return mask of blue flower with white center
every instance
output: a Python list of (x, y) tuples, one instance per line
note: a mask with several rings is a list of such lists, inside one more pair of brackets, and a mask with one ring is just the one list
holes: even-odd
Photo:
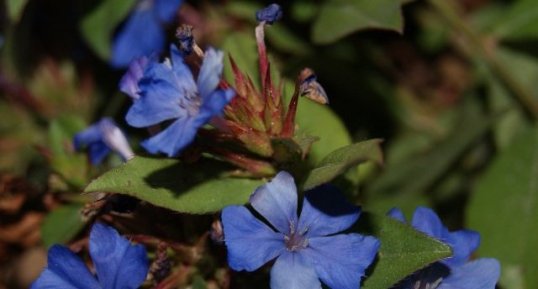
[(149, 266), (145, 248), (141, 245), (132, 245), (113, 228), (96, 222), (91, 231), (89, 241), (89, 252), (95, 268), (97, 278), (90, 272), (82, 260), (67, 248), (60, 245), (55, 245), (50, 248), (48, 254), (48, 265), (31, 287), (32, 289), (134, 289), (139, 287), (146, 278)]
[(111, 118), (103, 118), (98, 122), (90, 126), (86, 129), (76, 134), (73, 139), (73, 144), (76, 150), (80, 150), (87, 146), (89, 152), (90, 160), (93, 165), (97, 165), (102, 162), (107, 155), (112, 151), (120, 155), (124, 161), (131, 159), (134, 155), (134, 154), (125, 136), (115, 123)]
[[(494, 289), (500, 274), (500, 264), (496, 259), (488, 258), (482, 258), (472, 261), (468, 261), (471, 255), (478, 247), (480, 242), (479, 233), (468, 230), (462, 230), (451, 232), (444, 226), (438, 216), (433, 210), (424, 207), (420, 207), (415, 210), (411, 224), (417, 230), (446, 243), (452, 248), (453, 253), (452, 257), (433, 264), (415, 273), (395, 286), (394, 289), (459, 289), (463, 288), (470, 289)], [(406, 222), (403, 214), (400, 210), (395, 208), (389, 211), (388, 215), (402, 222)]]
[(222, 211), (222, 220), (225, 243), (228, 249), (228, 263), (233, 270), (254, 271), (266, 263), (277, 258), (271, 272), (271, 289), (310, 289), (321, 288), (321, 281), (333, 289), (358, 289), (365, 270), (373, 261), (380, 245), (379, 241), (375, 238), (354, 233), (346, 234), (335, 234), (350, 227), (359, 217), (360, 209), (348, 203), (334, 186), (323, 185), (306, 193), (300, 216), (297, 215), (298, 201), (296, 187), (292, 176), (285, 172), (279, 172), (272, 181), (258, 188), (249, 199), (253, 208), (268, 221), (269, 225), (257, 218), (245, 206), (229, 206)]
[(282, 18), (283, 14), (281, 7), (278, 4), (274, 3), (266, 7), (257, 11), (256, 14), (256, 20), (259, 22), (264, 22), (268, 24), (272, 24)]
[(126, 120), (129, 125), (140, 128), (152, 126), (165, 121), (173, 122), (164, 130), (143, 142), (142, 146), (151, 153), (162, 152), (171, 157), (179, 154), (181, 150), (192, 142), (199, 128), (209, 122), (213, 117), (221, 115), (225, 107), (236, 93), (231, 89), (218, 89), (223, 67), (223, 53), (211, 48), (207, 49), (196, 83), (190, 70), (186, 65), (182, 56), (176, 47), (172, 45), (171, 52), (171, 59), (167, 59), (161, 63), (153, 62), (148, 65), (142, 78), (138, 83), (139, 89), (139, 99), (134, 101), (126, 116)]
[(165, 46), (166, 35), (163, 27), (173, 21), (178, 9), (183, 1), (181, 0), (140, 0), (129, 17), (117, 33), (112, 44), (112, 54), (110, 62), (114, 67), (122, 68), (127, 66), (132, 60), (142, 56), (146, 56), (156, 52), (162, 51)]

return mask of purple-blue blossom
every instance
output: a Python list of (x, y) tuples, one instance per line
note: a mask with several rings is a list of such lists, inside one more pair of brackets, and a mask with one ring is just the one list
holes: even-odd
[[(459, 289), (463, 288), (468, 289), (494, 289), (500, 274), (500, 264), (496, 259), (490, 258), (480, 258), (469, 262), (471, 255), (478, 247), (480, 242), (480, 238), (477, 232), (469, 230), (461, 230), (450, 232), (442, 223), (440, 219), (434, 211), (428, 208), (420, 207), (415, 210), (412, 220), (411, 225), (416, 229), (449, 245), (453, 252), (453, 256), (449, 258), (433, 264), (419, 271), (397, 284), (393, 289)], [(395, 208), (389, 211), (388, 215), (402, 222), (406, 222), (404, 215), (400, 210)]]
[(188, 145), (193, 141), (199, 128), (208, 123), (213, 117), (221, 115), (225, 107), (236, 93), (231, 89), (219, 89), (218, 86), (221, 78), (223, 67), (223, 52), (210, 48), (206, 52), (196, 82), (191, 71), (185, 63), (181, 53), (176, 47), (171, 45), (171, 58), (160, 62), (150, 62), (144, 71), (144, 76), (138, 81), (138, 98), (133, 103), (126, 116), (126, 120), (129, 125), (139, 128), (153, 126), (166, 121), (171, 121), (170, 125), (157, 134), (144, 141), (142, 145), (146, 150), (153, 154), (161, 152), (171, 156), (176, 156)]
[(310, 289), (321, 288), (321, 281), (332, 289), (358, 289), (365, 270), (374, 260), (380, 244), (376, 238), (353, 233), (343, 234), (338, 233), (349, 228), (359, 217), (361, 209), (348, 203), (335, 187), (324, 185), (306, 193), (300, 215), (298, 216), (298, 199), (296, 187), (293, 177), (285, 172), (279, 172), (272, 181), (258, 188), (249, 199), (253, 209), (268, 221), (267, 223), (257, 218), (245, 206), (229, 206), (222, 211), (222, 220), (225, 243), (228, 249), (228, 262), (231, 268), (238, 271), (242, 270), (253, 271), (270, 261), (276, 259), (271, 272), (271, 289)]
[(266, 7), (257, 11), (256, 14), (256, 20), (259, 22), (264, 22), (270, 24), (272, 24), (282, 18), (283, 14), (281, 7), (278, 4), (274, 3)]
[(76, 134), (73, 139), (73, 144), (76, 150), (81, 150), (87, 147), (91, 163), (94, 165), (100, 164), (110, 152), (114, 152), (120, 155), (124, 161), (131, 159), (134, 155), (134, 154), (124, 134), (111, 118), (104, 118), (93, 124), (86, 129)]
[(112, 44), (112, 54), (110, 62), (114, 67), (122, 68), (127, 66), (133, 60), (142, 56), (148, 56), (155, 52), (159, 52), (164, 49), (166, 40), (165, 25), (173, 21), (178, 9), (183, 1), (181, 0), (139, 0), (131, 14), (117, 33)]
[(139, 288), (146, 278), (149, 266), (145, 248), (141, 245), (133, 245), (113, 228), (97, 222), (91, 230), (89, 241), (89, 251), (96, 273), (95, 277), (88, 269), (83, 261), (66, 247), (59, 245), (53, 245), (48, 251), (48, 265), (31, 287), (31, 289), (130, 289)]

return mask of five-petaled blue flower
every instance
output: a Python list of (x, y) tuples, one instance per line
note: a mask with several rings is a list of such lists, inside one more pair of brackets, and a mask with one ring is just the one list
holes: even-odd
[(171, 59), (166, 59), (163, 63), (154, 62), (148, 63), (143, 76), (138, 83), (139, 98), (134, 101), (126, 116), (127, 123), (134, 127), (149, 127), (170, 120), (174, 120), (168, 127), (156, 135), (143, 142), (142, 146), (151, 153), (163, 152), (170, 156), (175, 156), (185, 147), (192, 142), (199, 128), (207, 123), (215, 116), (221, 115), (225, 107), (236, 93), (231, 89), (218, 89), (223, 67), (223, 53), (211, 48), (207, 49), (196, 83), (191, 72), (177, 48), (172, 45), (171, 50)]
[(55, 245), (50, 248), (48, 254), (48, 265), (31, 287), (32, 289), (134, 289), (139, 287), (146, 278), (149, 266), (145, 248), (141, 245), (132, 245), (113, 228), (96, 222), (91, 231), (89, 241), (89, 250), (96, 272), (97, 278), (90, 272), (82, 260), (67, 248), (60, 245)]
[(256, 14), (256, 20), (259, 22), (264, 22), (270, 24), (272, 24), (280, 19), (283, 15), (281, 7), (278, 4), (274, 3), (266, 7), (257, 11)]
[(299, 218), (297, 214), (298, 202), (296, 187), (292, 176), (285, 172), (279, 172), (272, 181), (258, 188), (249, 199), (252, 207), (269, 222), (272, 227), (257, 218), (245, 206), (229, 206), (223, 210), (222, 215), (225, 242), (228, 249), (228, 261), (231, 269), (253, 271), (276, 257), (276, 261), (271, 271), (271, 289), (312, 289), (321, 288), (320, 280), (333, 289), (358, 289), (365, 270), (374, 259), (380, 244), (374, 237), (364, 236), (355, 233), (345, 234), (335, 234), (350, 227), (359, 217), (360, 209), (346, 202), (335, 187), (324, 185), (306, 193)]
[(106, 156), (112, 151), (118, 153), (123, 159), (125, 161), (133, 157), (134, 155), (123, 132), (118, 128), (114, 121), (110, 118), (103, 118), (98, 122), (90, 126), (86, 129), (76, 134), (73, 139), (73, 143), (76, 150), (80, 150), (85, 147), (88, 147), (91, 163), (94, 165), (101, 163)]
[[(478, 248), (480, 241), (479, 233), (468, 230), (462, 230), (451, 232), (444, 226), (435, 212), (428, 208), (420, 207), (415, 210), (411, 224), (416, 229), (449, 245), (452, 249), (453, 253), (452, 257), (433, 264), (415, 273), (394, 287), (394, 289), (421, 289), (425, 288), (432, 289), (494, 289), (500, 274), (500, 267), (499, 263), (496, 259), (488, 258), (483, 258), (472, 261), (469, 261), (470, 255)], [(388, 215), (402, 222), (405, 222), (405, 218), (402, 212), (398, 209), (392, 209)]]
[(127, 66), (134, 59), (143, 56), (162, 51), (165, 46), (166, 34), (163, 26), (173, 21), (179, 7), (183, 1), (181, 0), (140, 0), (136, 5), (135, 9), (117, 33), (112, 45), (112, 54), (110, 62), (114, 67), (122, 68)]

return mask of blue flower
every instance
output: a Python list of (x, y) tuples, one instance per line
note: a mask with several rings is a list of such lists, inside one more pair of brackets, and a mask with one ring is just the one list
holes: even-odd
[(335, 234), (349, 228), (359, 217), (360, 209), (346, 202), (335, 187), (324, 185), (306, 193), (299, 218), (297, 214), (298, 202), (296, 187), (292, 176), (285, 172), (279, 172), (272, 181), (258, 188), (249, 199), (253, 208), (268, 221), (269, 225), (257, 218), (245, 206), (229, 206), (222, 211), (222, 219), (225, 243), (228, 249), (228, 263), (232, 269), (251, 271), (276, 258), (271, 274), (271, 289), (308, 289), (321, 288), (320, 280), (333, 289), (358, 289), (365, 269), (371, 264), (380, 245), (378, 239), (353, 233), (347, 234)]
[(134, 154), (130, 147), (126, 138), (122, 131), (117, 126), (111, 118), (103, 118), (98, 122), (90, 126), (86, 129), (76, 134), (73, 139), (73, 143), (76, 150), (80, 150), (88, 146), (91, 164), (96, 165), (101, 163), (106, 156), (112, 151), (116, 152), (125, 160), (132, 158)]
[(174, 120), (168, 127), (156, 135), (143, 142), (142, 146), (151, 153), (163, 152), (170, 156), (175, 156), (185, 147), (193, 141), (198, 129), (209, 122), (213, 117), (221, 115), (224, 108), (236, 93), (231, 89), (217, 89), (220, 81), (223, 68), (223, 53), (210, 48), (207, 49), (196, 83), (190, 70), (186, 65), (182, 56), (176, 47), (172, 45), (171, 52), (171, 59), (167, 59), (161, 63), (154, 62), (149, 64), (145, 71), (144, 75), (138, 84), (140, 90), (139, 97), (133, 104), (126, 115), (126, 120), (132, 127), (149, 127), (170, 120)]
[(91, 231), (89, 242), (89, 250), (96, 272), (97, 280), (81, 259), (67, 248), (60, 245), (55, 245), (50, 248), (48, 254), (48, 265), (31, 287), (31, 289), (125, 289), (136, 289), (145, 281), (149, 266), (145, 248), (141, 245), (131, 245), (128, 240), (120, 236), (116, 230), (111, 227), (96, 222)]
[(141, 57), (133, 60), (130, 64), (126, 72), (120, 81), (119, 86), (120, 91), (121, 91), (129, 96), (134, 100), (139, 99), (140, 95), (140, 89), (138, 85), (139, 81), (142, 79), (145, 70), (149, 63), (154, 61), (153, 57), (149, 58), (145, 56)]
[(281, 7), (278, 4), (274, 3), (266, 7), (257, 11), (256, 14), (256, 20), (259, 22), (265, 22), (269, 24), (272, 24), (282, 18), (283, 15)]
[(166, 38), (165, 32), (163, 26), (173, 21), (176, 13), (183, 0), (140, 0), (137, 4), (134, 10), (124, 24), (117, 33), (112, 45), (112, 54), (110, 62), (115, 67), (121, 68), (127, 66), (133, 59), (163, 50)]
[[(483, 258), (472, 261), (469, 261), (472, 253), (478, 248), (480, 242), (479, 233), (469, 230), (462, 230), (451, 232), (444, 226), (438, 216), (433, 210), (424, 207), (420, 207), (415, 210), (411, 224), (416, 229), (449, 245), (453, 252), (453, 256), (449, 258), (433, 264), (415, 273), (394, 287), (394, 289), (413, 289), (418, 288), (441, 289), (494, 289), (500, 274), (500, 267), (499, 263), (496, 259), (488, 258)], [(398, 209), (392, 209), (388, 215), (402, 222), (405, 222), (405, 218), (402, 212)]]

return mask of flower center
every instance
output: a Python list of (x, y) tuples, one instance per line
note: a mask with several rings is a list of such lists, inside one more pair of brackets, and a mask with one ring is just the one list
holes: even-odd
[(179, 106), (187, 111), (188, 115), (192, 117), (193, 116), (198, 115), (201, 104), (201, 100), (199, 96), (195, 93), (185, 93), (185, 94), (184, 98), (180, 99), (179, 102)]
[(416, 281), (413, 287), (413, 289), (436, 289), (441, 283), (443, 279), (444, 278), (440, 278), (432, 282), (428, 282), (424, 280), (420, 280)]
[(308, 240), (305, 236), (307, 229), (306, 229), (302, 232), (300, 232), (296, 231), (294, 224), (290, 224), (290, 234), (285, 236), (284, 238), (285, 242), (285, 245), (288, 251), (297, 251), (306, 248), (308, 245)]

